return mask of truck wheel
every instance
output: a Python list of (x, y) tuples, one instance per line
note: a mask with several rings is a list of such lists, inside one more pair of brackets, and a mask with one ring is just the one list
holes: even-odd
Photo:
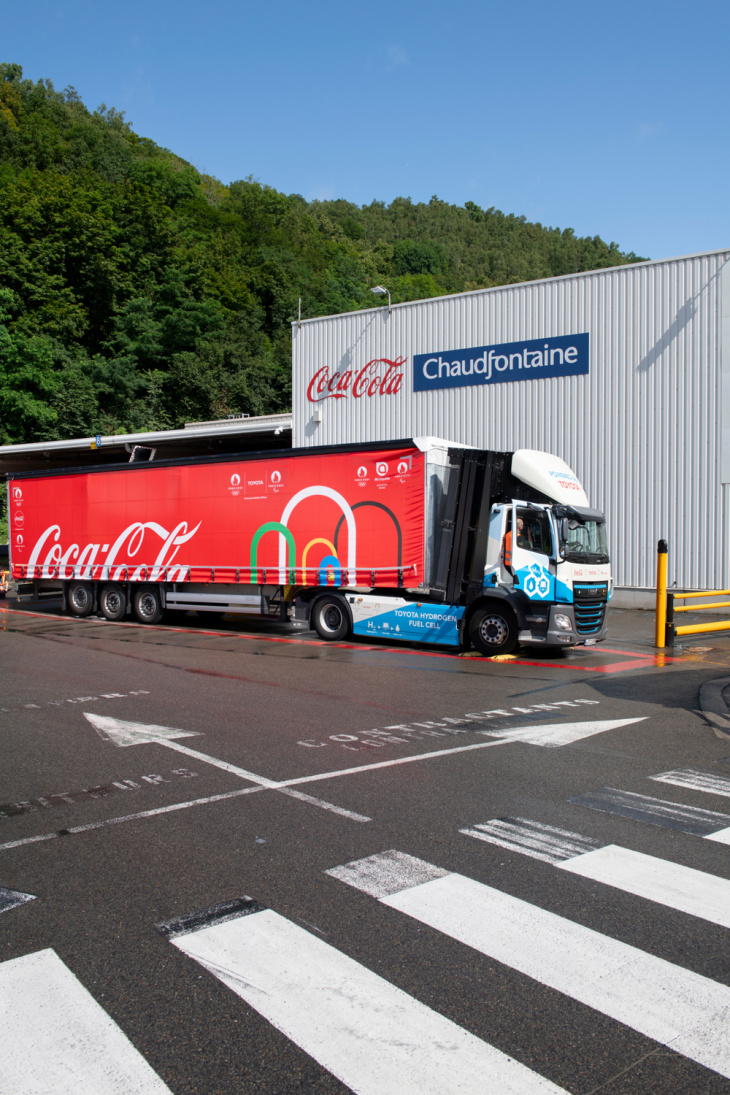
[(126, 613), (127, 603), (126, 591), (123, 586), (115, 583), (103, 585), (99, 598), (99, 608), (103, 616), (110, 621), (117, 621), (122, 619)]
[(81, 618), (88, 616), (91, 612), (93, 607), (93, 591), (90, 583), (82, 582), (72, 582), (68, 584), (67, 593), (67, 603), (70, 614), (76, 617)]
[(160, 590), (154, 587), (143, 587), (135, 592), (133, 602), (135, 615), (141, 623), (154, 624), (158, 623), (162, 620), (164, 613), (162, 605)]
[(333, 641), (344, 639), (349, 633), (351, 628), (350, 614), (346, 602), (339, 596), (324, 596), (316, 602), (311, 614), (311, 621), (314, 628), (322, 639)]
[(509, 607), (495, 603), (476, 610), (472, 616), (469, 625), (469, 636), (474, 647), (484, 656), (513, 653), (518, 644), (518, 630), (516, 618)]

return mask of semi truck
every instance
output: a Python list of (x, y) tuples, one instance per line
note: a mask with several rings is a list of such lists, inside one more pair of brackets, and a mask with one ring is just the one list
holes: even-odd
[(559, 456), (533, 450), (499, 452), (465, 447), (437, 438), (417, 438), (391, 442), (141, 462), (9, 475), (8, 490), (11, 572), (22, 597), (61, 596), (64, 611), (81, 618), (96, 613), (113, 622), (130, 615), (148, 625), (190, 610), (210, 617), (231, 613), (280, 619), (300, 628), (313, 627), (323, 640), (342, 640), (351, 635), (476, 650), (486, 656), (512, 653), (516, 647), (565, 648), (602, 641), (606, 634), (606, 609), (612, 590), (604, 515), (591, 507), (577, 476)]

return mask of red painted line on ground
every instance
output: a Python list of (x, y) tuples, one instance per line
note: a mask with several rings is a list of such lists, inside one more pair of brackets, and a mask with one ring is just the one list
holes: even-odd
[[(0, 612), (19, 615), (52, 619), (63, 623), (75, 620), (92, 624), (111, 624), (116, 627), (141, 628), (145, 630), (235, 638), (241, 640), (297, 645), (311, 645), (338, 649), (396, 654), (405, 654), (409, 656), (456, 659), (462, 656), (457, 652), (417, 650), (406, 647), (387, 647), (349, 643), (331, 642), (326, 640), (252, 634), (229, 631), (219, 631), (208, 628), (178, 627), (170, 625), (155, 625), (121, 621), (114, 622), (96, 619), (59, 616), (55, 614), (16, 609), (0, 606)], [(661, 667), (665, 662), (684, 661), (689, 659), (659, 654), (620, 651), (612, 648), (600, 647), (587, 656), (608, 653), (618, 654), (629, 661), (593, 667), (551, 661), (537, 661), (509, 658), (509, 664), (602, 673), (614, 673), (636, 668)], [(484, 657), (484, 661), (492, 661), (491, 657)]]

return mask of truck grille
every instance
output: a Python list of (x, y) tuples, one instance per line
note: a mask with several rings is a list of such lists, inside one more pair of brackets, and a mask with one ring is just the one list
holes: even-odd
[(607, 583), (574, 583), (574, 611), (577, 631), (582, 634), (590, 634), (600, 631), (604, 621), (608, 590)]

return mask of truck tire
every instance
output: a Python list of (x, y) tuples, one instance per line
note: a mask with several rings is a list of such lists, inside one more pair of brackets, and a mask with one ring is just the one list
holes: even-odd
[(147, 586), (139, 589), (134, 593), (133, 602), (134, 612), (140, 623), (154, 624), (158, 623), (163, 619), (164, 611), (162, 606), (161, 591), (156, 586)]
[(81, 618), (88, 616), (91, 612), (93, 607), (93, 589), (91, 583), (86, 582), (72, 581), (67, 588), (67, 603), (70, 614), (76, 617)]
[(116, 583), (109, 583), (102, 587), (99, 597), (99, 608), (105, 619), (114, 622), (122, 619), (126, 613), (127, 605), (127, 595), (123, 586)]
[(351, 616), (346, 602), (342, 597), (335, 595), (327, 595), (317, 600), (312, 610), (311, 617), (311, 622), (318, 635), (324, 640), (333, 641), (341, 640), (349, 635), (351, 628)]
[(512, 653), (518, 645), (518, 628), (515, 616), (510, 607), (494, 602), (477, 609), (473, 614), (469, 623), (469, 635), (472, 645), (485, 657)]

